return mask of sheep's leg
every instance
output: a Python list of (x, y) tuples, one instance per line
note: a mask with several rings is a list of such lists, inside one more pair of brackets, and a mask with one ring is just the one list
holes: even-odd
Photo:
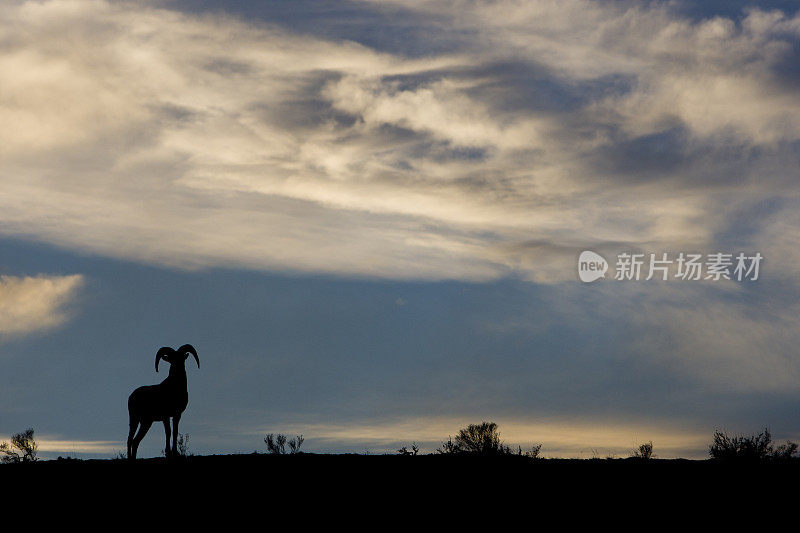
[(179, 421), (181, 416), (179, 415), (173, 417), (173, 425), (172, 429), (173, 433), (173, 447), (172, 449), (173, 455), (177, 455), (178, 428)]
[(135, 449), (132, 457), (132, 443), (136, 430), (138, 426), (138, 421), (131, 416), (129, 423), (129, 432), (127, 440), (127, 455), (128, 459), (135, 459)]
[(144, 437), (152, 424), (152, 420), (142, 420), (140, 424), (138, 431), (136, 435), (133, 439), (132, 446), (131, 445), (132, 458), (135, 459), (137, 453), (138, 447), (141, 441)]
[(169, 416), (163, 420), (165, 432), (166, 441), (165, 450), (165, 457), (170, 458), (170, 427)]

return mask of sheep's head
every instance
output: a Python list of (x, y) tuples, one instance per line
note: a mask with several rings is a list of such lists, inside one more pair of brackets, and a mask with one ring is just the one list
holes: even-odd
[(158, 350), (155, 359), (155, 368), (158, 373), (159, 360), (163, 359), (171, 365), (178, 364), (183, 365), (190, 354), (193, 355), (199, 369), (199, 358), (196, 351), (193, 346), (189, 344), (185, 344), (176, 351), (169, 347), (163, 347)]

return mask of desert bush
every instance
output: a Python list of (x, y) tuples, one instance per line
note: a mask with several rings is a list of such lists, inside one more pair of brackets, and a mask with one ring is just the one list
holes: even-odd
[(178, 457), (188, 457), (194, 455), (189, 452), (189, 434), (179, 434), (176, 448)]
[(289, 440), (288, 443), (290, 449), (290, 453), (293, 454), (299, 453), (302, 445), (304, 441), (304, 435), (297, 435), (296, 437)]
[(286, 445), (289, 444), (289, 451), (288, 453), (293, 454), (299, 453), (304, 440), (303, 435), (298, 435), (291, 439), (287, 439), (286, 435), (280, 434), (269, 434), (265, 436), (264, 441), (270, 454), (282, 455), (287, 453)]
[(482, 455), (492, 455), (508, 453), (508, 449), (505, 447), (500, 439), (496, 423), (492, 422), (483, 422), (479, 424), (471, 424), (466, 427), (461, 429), (455, 438), (455, 442), (458, 449), (466, 453)]
[(769, 429), (765, 428), (763, 432), (753, 435), (729, 435), (718, 430), (714, 432), (713, 442), (709, 447), (709, 454), (712, 459), (727, 460), (784, 460), (794, 458), (798, 450), (798, 445), (790, 441), (776, 447), (772, 444), (772, 439)]
[(535, 459), (539, 457), (542, 446), (541, 442), (540, 444), (535, 445), (524, 451), (519, 445), (518, 450), (518, 454), (523, 456)]
[(410, 455), (414, 456), (418, 455), (419, 450), (419, 446), (414, 442), (412, 442), (411, 449), (411, 450), (407, 449), (406, 445), (397, 450), (398, 454), (401, 455)]
[(541, 444), (534, 446), (529, 450), (524, 452), (521, 447), (515, 452), (501, 441), (497, 424), (485, 421), (479, 424), (471, 424), (461, 429), (454, 439), (450, 436), (437, 451), (437, 453), (444, 454), (502, 455), (524, 455), (530, 457), (538, 457), (541, 448)]
[(451, 436), (449, 436), (447, 441), (442, 443), (441, 447), (436, 450), (436, 453), (441, 454), (454, 454), (459, 453), (460, 450), (458, 449)]
[(709, 447), (709, 455), (714, 459), (720, 459), (729, 460), (733, 459), (742, 460), (755, 460), (764, 459), (769, 456), (771, 449), (771, 436), (769, 430), (765, 429), (764, 431), (758, 434), (748, 436), (744, 435), (729, 435), (720, 431), (715, 431), (713, 438), (713, 442)]
[(516, 455), (532, 458), (538, 458), (543, 444), (537, 444), (528, 449), (523, 450), (519, 444), (517, 449)]
[(773, 451), (771, 457), (772, 459), (781, 460), (787, 460), (796, 457), (798, 449), (798, 444), (788, 440), (785, 444), (778, 445)]
[(632, 457), (643, 459), (650, 459), (656, 456), (653, 454), (654, 448), (653, 443), (654, 442), (650, 441), (647, 443), (640, 444), (636, 450), (634, 450)]
[(266, 434), (264, 441), (267, 446), (269, 453), (274, 454), (286, 454), (285, 445), (286, 439), (285, 435), (280, 434), (276, 435), (270, 434)]
[(34, 431), (31, 427), (23, 432), (12, 435), (10, 444), (6, 442), (0, 443), (0, 452), (3, 456), (0, 460), (0, 462), (5, 463), (36, 462), (37, 458), (38, 446), (34, 437)]
[[(189, 434), (179, 434), (176, 443), (176, 453), (175, 457), (180, 458), (185, 458), (195, 455), (189, 452)], [(168, 458), (170, 457), (168, 450), (162, 450), (162, 455)], [(120, 454), (124, 459), (125, 455), (124, 454)]]

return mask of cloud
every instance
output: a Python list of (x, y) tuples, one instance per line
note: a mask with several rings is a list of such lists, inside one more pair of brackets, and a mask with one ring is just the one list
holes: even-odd
[(67, 306), (74, 301), (77, 292), (84, 282), (82, 275), (73, 275), (69, 276), (47, 276), (25, 277), (0, 276), (0, 339), (25, 335), (54, 328), (64, 323), (68, 319)]
[(631, 286), (610, 298), (627, 322), (625, 334), (619, 337), (618, 344), (621, 357), (632, 365), (677, 377), (683, 384), (695, 383), (706, 390), (724, 394), (730, 392), (796, 394), (800, 389), (800, 362), (793, 355), (795, 346), (800, 342), (798, 308), (795, 302), (774, 294), (775, 288), (739, 286), (717, 287), (691, 287), (679, 284), (670, 286)]
[(0, 202), (1, 231), (105, 255), (184, 268), (222, 266), (391, 278), (486, 280), (514, 274), (543, 284), (571, 279), (574, 257), (581, 248), (615, 243), (631, 248), (708, 248), (726, 227), (716, 213), (732, 203), (756, 203), (776, 194), (797, 196), (788, 168), (771, 162), (795, 160), (800, 121), (798, 94), (781, 76), (800, 31), (800, 19), (777, 12), (749, 11), (741, 21), (721, 18), (693, 21), (661, 4), (571, 2), (506, 2), (442, 3), (362, 4), (364, 10), (396, 9), (434, 31), (424, 33), (434, 54), (411, 56), (346, 40), (295, 33), (267, 22), (251, 23), (225, 15), (196, 15), (144, 4), (59, 1), (15, 4), (3, 11), (1, 66), (10, 76), (1, 93), (0, 118), (17, 126), (0, 134), (4, 194)]
[(112, 454), (116, 452), (120, 452), (125, 446), (123, 442), (109, 441), (64, 440), (46, 437), (42, 438), (35, 438), (38, 445), (38, 451), (48, 453), (65, 452), (68, 454), (90, 454), (94, 455), (101, 454)]

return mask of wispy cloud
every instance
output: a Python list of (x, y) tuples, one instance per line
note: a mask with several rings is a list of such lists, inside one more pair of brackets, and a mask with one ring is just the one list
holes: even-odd
[(47, 276), (25, 277), (0, 276), (0, 340), (29, 334), (35, 332), (51, 329), (60, 325), (68, 318), (68, 305), (73, 302), (84, 280), (80, 274), (69, 276)]
[(96, 440), (73, 440), (61, 439), (57, 437), (44, 435), (46, 436), (35, 438), (40, 453), (54, 453), (58, 452), (67, 454), (111, 454), (122, 450), (125, 446), (124, 442)]
[[(800, 33), (800, 19), (754, 9), (739, 22), (721, 18), (694, 22), (670, 10), (668, 5), (586, 2), (404, 2), (393, 8), (436, 29), (428, 38), (449, 40), (454, 51), (413, 58), (353, 43), (297, 34), (267, 23), (255, 25), (230, 17), (193, 15), (143, 4), (58, 1), (13, 5), (3, 11), (1, 66), (9, 77), (2, 89), (1, 120), (17, 125), (1, 134), (3, 194), (0, 209), (1, 231), (128, 259), (192, 268), (217, 265), (401, 278), (489, 280), (514, 272), (539, 283), (570, 279), (575, 251), (612, 242), (625, 247), (710, 248), (729, 222), (717, 215), (729, 205), (749, 206), (777, 194), (796, 199), (798, 191), (788, 167), (774, 162), (797, 160), (793, 145), (800, 135), (800, 101), (787, 65)], [(364, 9), (388, 9), (385, 3), (366, 3)]]

